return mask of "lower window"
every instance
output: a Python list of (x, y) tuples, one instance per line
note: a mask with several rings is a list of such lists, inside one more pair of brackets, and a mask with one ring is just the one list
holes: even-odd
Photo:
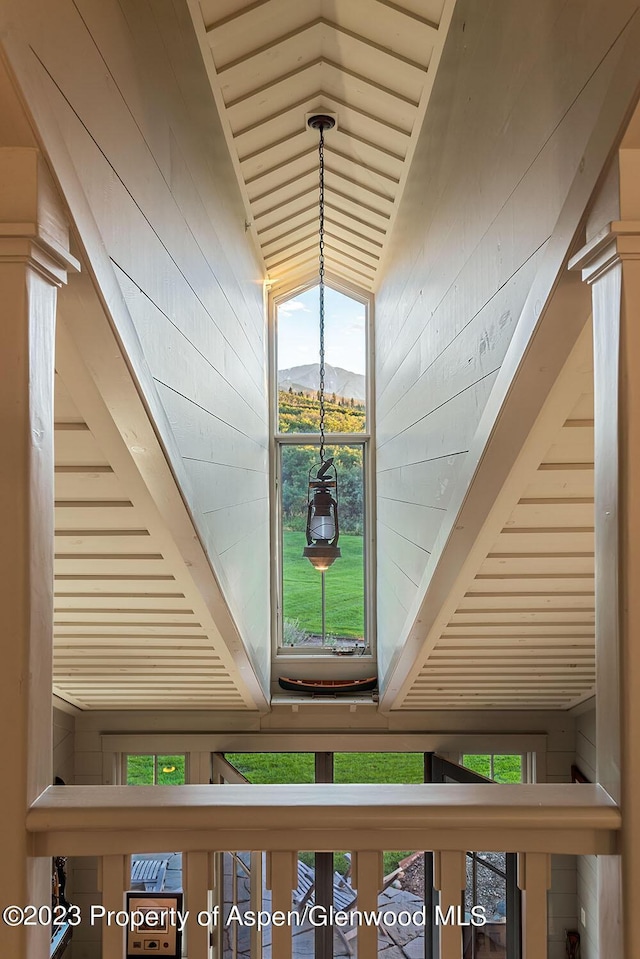
[(309, 473), (319, 466), (318, 446), (288, 444), (280, 446), (280, 500), (282, 573), (281, 578), (281, 645), (284, 649), (303, 648), (313, 652), (364, 652), (366, 646), (365, 611), (365, 552), (364, 445), (332, 445), (325, 450), (325, 459), (333, 457), (337, 475), (337, 490), (340, 557), (322, 574), (304, 556), (309, 480)]

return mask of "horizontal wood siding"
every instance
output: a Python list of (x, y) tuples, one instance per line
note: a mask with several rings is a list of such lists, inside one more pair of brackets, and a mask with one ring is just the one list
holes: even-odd
[(75, 778), (75, 717), (54, 707), (53, 712), (53, 780), (58, 777), (64, 780), (65, 784), (74, 784)]
[(236, 622), (266, 686), (269, 646), (268, 430), (265, 321), (261, 264), (245, 233), (245, 214), (186, 3), (169, 0), (63, 0), (55, 4), (24, 4), (39, 14), (25, 26), (33, 53), (32, 70), (39, 75), (49, 108), (53, 111), (106, 248), (170, 424), (190, 483), (184, 492)]
[(398, 646), (442, 519), (546, 246), (580, 162), (618, 56), (616, 41), (638, 4), (629, 0), (607, 9), (594, 0), (559, 5), (553, 0), (538, 3), (459, 0), (389, 249), (382, 267), (376, 298), (376, 357), (379, 611), (378, 618), (379, 653), (383, 679)]

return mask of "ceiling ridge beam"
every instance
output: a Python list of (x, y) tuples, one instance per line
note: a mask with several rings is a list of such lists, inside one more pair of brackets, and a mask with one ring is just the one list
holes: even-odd
[[(403, 164), (406, 156), (371, 141), (350, 131), (342, 124), (337, 132), (368, 148), (391, 158)], [(236, 145), (239, 163), (244, 164), (290, 142), (292, 137), (289, 133), (282, 137), (246, 154), (241, 155)], [(324, 110), (329, 113), (335, 112), (330, 106), (326, 108), (317, 107), (319, 111)], [(302, 106), (307, 103), (309, 98), (305, 98), (298, 106)], [(358, 163), (358, 159), (354, 158), (350, 162)], [(303, 135), (305, 131), (301, 130), (299, 135)]]
[(231, 100), (225, 102), (226, 109), (230, 110), (288, 81), (305, 73), (318, 66), (325, 66), (349, 77), (417, 110), (420, 105), (420, 101), (406, 95), (397, 90), (382, 84), (373, 78), (352, 70), (324, 56), (320, 56), (277, 77)]
[[(365, 118), (370, 121), (385, 127), (409, 139), (412, 134), (412, 128), (408, 130), (351, 104), (326, 91), (320, 87), (317, 91), (297, 101), (289, 103), (280, 110), (242, 128), (233, 132), (233, 138), (237, 139), (264, 126), (272, 124), (275, 120), (280, 119), (288, 113), (298, 110), (317, 98), (321, 97)], [(332, 107), (326, 112), (338, 112)], [(314, 108), (310, 106), (306, 112), (310, 112)]]
[(424, 76), (428, 68), (428, 64), (422, 64), (399, 53), (395, 52), (384, 46), (351, 30), (323, 17), (318, 18), (280, 36), (274, 40), (252, 50), (233, 60), (223, 64), (216, 64), (216, 72), (220, 75), (236, 67), (241, 66), (263, 54), (275, 49), (285, 43), (319, 27), (325, 27), (362, 45), (369, 49), (387, 57), (396, 62), (400, 62)]

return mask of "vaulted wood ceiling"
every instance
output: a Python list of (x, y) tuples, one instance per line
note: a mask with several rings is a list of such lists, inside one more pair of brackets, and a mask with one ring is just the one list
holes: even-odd
[(337, 116), (337, 127), (326, 135), (327, 270), (365, 289), (372, 289), (389, 239), (456, 0), (200, 0), (189, 0), (192, 15), (247, 210), (248, 224), (262, 253), (267, 273), (275, 287), (292, 287), (314, 275), (317, 268), (318, 161), (316, 133), (306, 128), (306, 115), (325, 111)]
[(499, 529), (472, 581), (461, 584), (455, 609), (432, 648), (423, 656), (398, 700), (398, 709), (567, 709), (593, 694), (595, 679), (594, 509), (594, 452), (592, 383), (579, 397), (535, 471), (530, 474), (506, 522)]
[(105, 452), (105, 436), (95, 436), (59, 374), (55, 376), (55, 551), (53, 692), (81, 709), (207, 708), (250, 709), (256, 706), (230, 655), (185, 562), (162, 523), (148, 519), (152, 514)]

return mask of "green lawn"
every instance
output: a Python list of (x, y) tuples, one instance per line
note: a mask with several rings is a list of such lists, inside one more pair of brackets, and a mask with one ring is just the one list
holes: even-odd
[(313, 783), (315, 779), (315, 759), (313, 753), (225, 753), (226, 759), (242, 773), (253, 784), (284, 784)]
[(154, 784), (154, 755), (127, 755), (127, 785), (176, 785), (185, 783), (185, 755), (158, 755), (157, 760), (157, 782)]
[(491, 768), (491, 756), (486, 754), (478, 755), (464, 754), (462, 765), (488, 778), (492, 778), (498, 783), (521, 783), (523, 778), (522, 759), (521, 755), (493, 755), (493, 776)]
[[(336, 637), (362, 638), (364, 634), (364, 587), (363, 542), (362, 536), (342, 534), (339, 541), (342, 555), (326, 573), (326, 585), (327, 633)], [(321, 633), (321, 576), (302, 555), (305, 541), (303, 532), (283, 531), (283, 605), (284, 619), (290, 623), (297, 622), (300, 632), (317, 634)]]
[[(335, 753), (334, 758), (334, 782), (339, 783), (423, 783), (424, 758), (422, 753)], [(225, 757), (253, 783), (314, 783), (314, 756), (310, 753), (227, 753)], [(384, 851), (384, 874), (388, 875), (397, 868), (399, 861), (409, 855), (409, 851)], [(347, 871), (349, 862), (345, 854), (337, 852), (334, 856), (334, 869), (342, 874)], [(313, 853), (303, 851), (299, 857), (309, 865), (313, 865)]]

